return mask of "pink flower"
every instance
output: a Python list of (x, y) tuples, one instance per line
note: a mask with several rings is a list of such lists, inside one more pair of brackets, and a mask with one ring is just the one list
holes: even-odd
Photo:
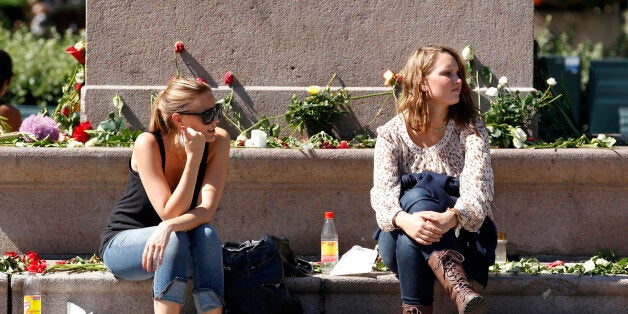
[(180, 53), (184, 51), (184, 46), (183, 42), (179, 41), (177, 41), (174, 45), (174, 52), (176, 53)]
[(224, 79), (224, 83), (227, 85), (231, 86), (232, 82), (233, 84), (234, 76), (231, 71), (228, 71), (225, 75)]
[(74, 85), (76, 91), (80, 91), (83, 85), (80, 83), (75, 83), (75, 87)]
[(559, 266), (563, 266), (564, 264), (564, 262), (560, 260), (558, 260), (548, 264), (547, 267), (549, 268), (553, 268)]
[[(37, 115), (32, 115), (26, 118), (22, 123), (20, 127), (19, 131), (33, 134), (39, 142), (48, 136), (50, 141), (57, 141), (59, 137), (59, 129), (56, 122), (49, 117), (39, 114)], [(26, 142), (33, 140), (29, 137), (25, 137)]]
[(206, 80), (200, 77), (199, 77), (195, 79), (197, 80), (197, 81), (201, 83), (205, 83), (205, 84), (207, 83)]

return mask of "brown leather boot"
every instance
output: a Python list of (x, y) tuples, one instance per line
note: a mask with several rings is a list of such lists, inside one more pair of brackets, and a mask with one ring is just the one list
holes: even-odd
[(464, 257), (458, 252), (454, 250), (443, 250), (441, 251), (434, 251), (428, 260), (428, 263), (438, 279), (457, 306), (459, 313), (486, 313), (488, 310), (488, 305), (485, 299), (474, 291), (465, 274), (462, 264)]
[(405, 314), (432, 314), (433, 312), (433, 308), (432, 306), (412, 305), (402, 304), (402, 313)]

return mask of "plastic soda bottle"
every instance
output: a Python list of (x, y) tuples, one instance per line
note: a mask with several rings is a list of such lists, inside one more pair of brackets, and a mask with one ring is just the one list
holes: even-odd
[(325, 212), (324, 215), (325, 220), (322, 231), (321, 236), (321, 261), (322, 265), (321, 270), (323, 274), (328, 274), (333, 269), (337, 262), (339, 257), (338, 234), (335, 227), (334, 222), (334, 212)]
[(40, 281), (35, 272), (29, 272), (25, 280), (23, 287), (23, 292), (24, 296), (23, 300), (24, 304), (24, 313), (34, 313), (41, 314), (41, 286)]

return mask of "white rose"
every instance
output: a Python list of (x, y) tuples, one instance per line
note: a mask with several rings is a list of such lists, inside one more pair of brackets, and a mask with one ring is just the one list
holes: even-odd
[(474, 57), (472, 49), (470, 45), (468, 45), (462, 50), (461, 55), (464, 60), (469, 61), (474, 59)]
[(598, 258), (600, 259), (596, 259), (595, 263), (596, 265), (607, 266), (609, 263), (610, 262), (602, 258)]
[(75, 81), (78, 83), (82, 83), (80, 84), (84, 83), (84, 71), (77, 71), (76, 75), (75, 76)]
[(525, 131), (519, 127), (517, 127), (513, 130), (512, 134), (513, 138), (515, 138), (522, 142), (525, 142), (527, 139), (527, 135)]
[(254, 141), (252, 139), (249, 139), (245, 140), (245, 147), (256, 147)]
[(503, 77), (500, 77), (498, 82), (500, 86), (501, 84), (502, 86), (507, 84), (508, 82), (508, 80), (506, 76), (501, 76)]
[(491, 87), (487, 89), (485, 93), (486, 93), (486, 95), (490, 97), (494, 97), (498, 95), (498, 89), (494, 87)]
[(553, 86), (557, 84), (557, 82), (554, 78), (550, 78), (546, 81), (549, 86)]
[(314, 147), (314, 145), (310, 142), (308, 142), (302, 145), (303, 150), (304, 149), (313, 149)]
[(513, 138), (513, 146), (518, 149), (524, 148), (525, 146), (524, 142), (521, 141), (517, 138)]
[(246, 135), (243, 133), (241, 133), (241, 134), (237, 136), (236, 141), (246, 141), (248, 139)]
[(70, 139), (70, 140), (67, 145), (68, 148), (82, 147), (85, 145), (82, 142), (74, 140), (75, 139)]
[(593, 270), (596, 267), (594, 262), (591, 260), (589, 260), (584, 263), (583, 264), (583, 265), (585, 272), (589, 272)]
[(95, 137), (90, 139), (85, 143), (85, 147), (91, 147), (96, 146), (99, 142), (97, 137)]

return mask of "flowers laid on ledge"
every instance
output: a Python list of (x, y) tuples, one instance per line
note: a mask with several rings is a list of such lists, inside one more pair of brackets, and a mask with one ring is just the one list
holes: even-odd
[(78, 256), (69, 260), (56, 261), (54, 265), (48, 265), (46, 261), (40, 258), (40, 256), (36, 253), (31, 251), (21, 256), (14, 252), (6, 252), (4, 256), (0, 258), (0, 272), (11, 274), (18, 274), (24, 272), (47, 273), (61, 271), (77, 272), (90, 271), (106, 271), (107, 269), (102, 261), (95, 255), (88, 259), (85, 259)]
[(141, 131), (137, 130), (133, 131), (125, 127), (125, 120), (122, 114), (123, 102), (117, 93), (113, 99), (113, 108), (107, 120), (100, 122), (94, 131), (90, 121), (80, 121), (81, 90), (85, 82), (85, 42), (81, 41), (67, 48), (66, 52), (70, 54), (76, 59), (77, 63), (63, 88), (63, 96), (58, 100), (58, 104), (51, 114), (44, 108), (40, 113), (25, 118), (18, 132), (4, 133), (0, 132), (0, 145), (48, 147), (112, 146), (131, 146)]
[[(351, 139), (337, 139), (331, 134), (333, 125), (348, 112), (347, 108), (351, 100), (379, 96), (395, 96), (395, 89), (403, 78), (389, 70), (384, 75), (385, 85), (392, 87), (389, 91), (356, 96), (352, 96), (347, 89), (343, 88), (332, 90), (331, 85), (336, 78), (335, 73), (325, 86), (312, 85), (306, 88), (307, 95), (302, 99), (294, 93), (284, 114), (272, 117), (261, 116), (257, 122), (247, 128), (242, 126), (242, 114), (233, 108), (233, 96), (232, 75), (230, 71), (225, 78), (225, 84), (230, 86), (231, 90), (224, 99), (217, 101), (223, 105), (223, 118), (240, 132), (236, 140), (232, 142), (232, 147), (259, 147), (307, 149), (320, 148), (332, 149), (339, 148), (373, 148), (376, 140), (370, 137), (368, 133), (358, 134)], [(362, 127), (366, 131), (381, 112), (386, 103), (384, 102), (372, 120)], [(281, 137), (282, 132), (289, 128), (292, 132), (287, 136)], [(296, 136), (297, 132), (302, 135), (307, 132), (310, 136), (305, 138)], [(260, 134), (265, 140), (265, 144), (260, 142), (257, 138)], [(282, 118), (287, 125), (280, 126)], [(246, 135), (251, 131), (251, 139)], [(230, 74), (231, 80), (226, 79)]]
[(572, 130), (574, 134), (579, 133), (574, 126), (569, 114), (564, 106), (556, 106), (556, 102), (560, 99), (562, 95), (554, 96), (551, 89), (558, 83), (553, 77), (546, 80), (547, 88), (543, 91), (534, 90), (528, 93), (509, 89), (507, 76), (503, 76), (499, 78), (497, 86), (492, 86), (492, 75), (490, 69), (484, 65), (481, 69), (475, 69), (474, 63), (475, 59), (471, 46), (467, 46), (462, 50), (461, 55), (465, 62), (465, 67), (468, 73), (467, 82), (478, 94), (478, 103), (481, 103), (479, 86), (483, 85), (487, 88), (485, 92), (489, 99), (490, 107), (483, 115), (489, 134), (490, 143), (492, 147), (506, 148), (510, 147), (519, 148), (558, 148), (581, 147), (612, 147), (617, 140), (602, 134), (592, 139), (583, 134), (577, 138), (557, 139), (552, 142), (546, 142), (541, 139), (536, 139), (530, 136), (526, 130), (540, 110), (546, 107), (552, 106), (561, 113), (561, 117)]
[(600, 253), (583, 262), (566, 262), (559, 260), (549, 263), (542, 263), (534, 258), (523, 258), (518, 261), (512, 261), (504, 263), (497, 263), (490, 267), (489, 271), (493, 273), (522, 274), (569, 274), (592, 275), (611, 275), (628, 274), (628, 258), (617, 259), (613, 253)]

